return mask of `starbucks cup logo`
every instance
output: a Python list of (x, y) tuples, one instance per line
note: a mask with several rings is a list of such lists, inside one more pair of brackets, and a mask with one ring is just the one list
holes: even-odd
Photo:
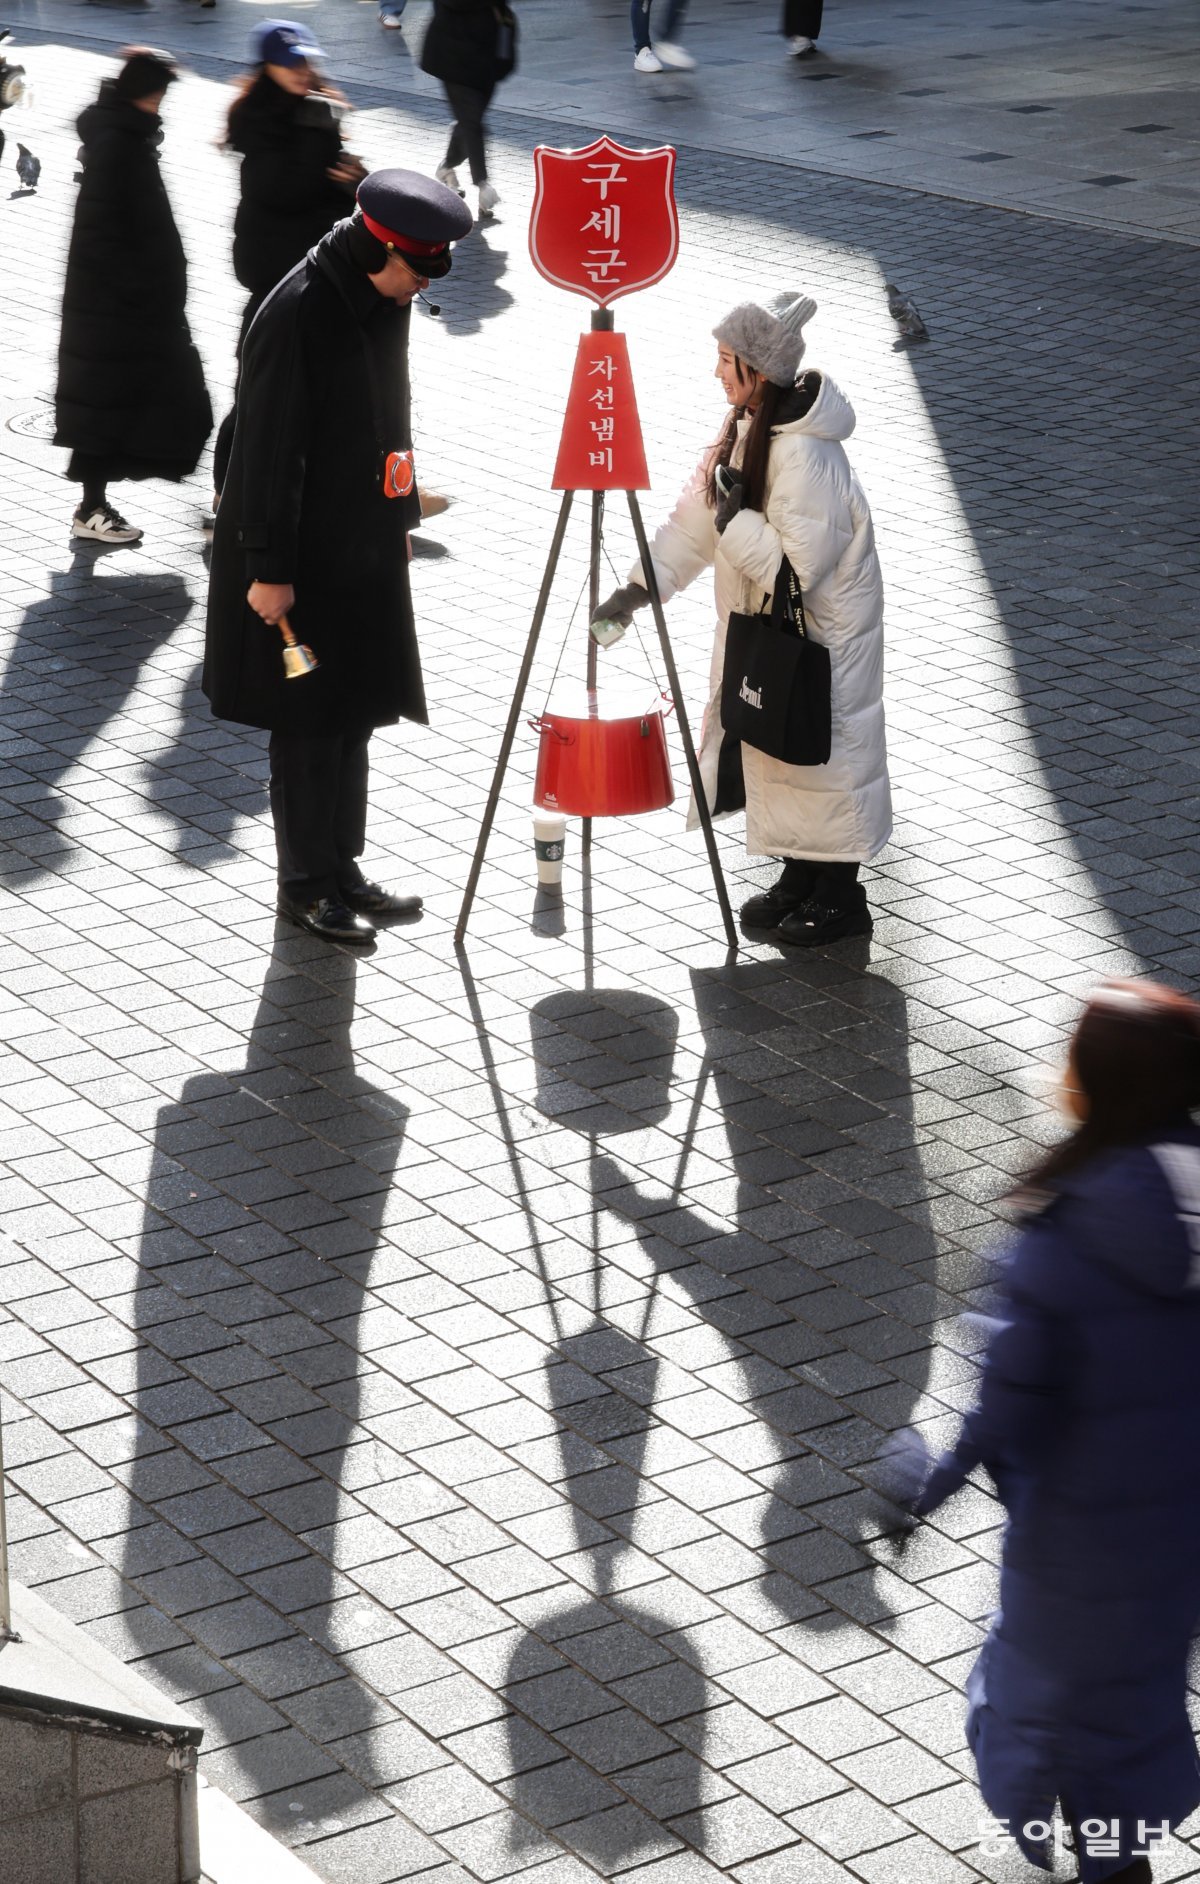
[(539, 885), (560, 885), (562, 877), (562, 867), (565, 849), (566, 820), (562, 814), (538, 810), (534, 815), (534, 845)]

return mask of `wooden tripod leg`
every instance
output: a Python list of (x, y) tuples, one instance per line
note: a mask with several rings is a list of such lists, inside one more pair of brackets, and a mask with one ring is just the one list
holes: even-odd
[(626, 493), (638, 548), (645, 586), (648, 590), (669, 685), (675, 706), (692, 788), (705, 842), (729, 949), (734, 954), (738, 949), (738, 937), (717, 846), (710, 812), (683, 699), (645, 529), (636, 493), (631, 490)]
[(574, 496), (572, 489), (563, 493), (561, 505), (500, 750), (454, 935), (456, 946), (463, 942), (498, 804), (500, 792), (510, 755), (560, 555)]

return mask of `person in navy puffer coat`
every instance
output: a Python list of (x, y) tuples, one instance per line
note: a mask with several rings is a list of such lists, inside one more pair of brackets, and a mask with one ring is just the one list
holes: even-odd
[(1150, 1884), (1149, 1850), (1200, 1804), (1200, 1765), (1187, 1709), (1187, 1653), (1200, 1616), (1200, 1133), (1188, 1114), (1200, 1104), (1200, 1008), (1181, 995), (1148, 983), (1114, 983), (1091, 998), (1072, 1042), (1064, 1093), (1077, 1127), (1028, 1180), (1026, 1221), (1008, 1266), (1006, 1311), (989, 1342), (978, 1401), (954, 1450), (943, 1457), (909, 1505), (915, 1517), (932, 1513), (981, 1464), (989, 1471), (1008, 1513), (998, 1612), (968, 1685), (968, 1732), (985, 1801), (1035, 1863), (1046, 1865), (1045, 1847), (1021, 1828), (1051, 1819), (1056, 1799), (1074, 1833), (1081, 1880)]

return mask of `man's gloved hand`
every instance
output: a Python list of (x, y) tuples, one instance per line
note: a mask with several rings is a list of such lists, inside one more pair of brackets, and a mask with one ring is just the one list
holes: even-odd
[(715, 511), (715, 522), (717, 533), (721, 535), (742, 506), (743, 484), (741, 471), (720, 464), (716, 470), (715, 479), (718, 496)]
[(649, 604), (650, 594), (641, 584), (630, 583), (618, 589), (598, 605), (590, 623), (590, 633), (599, 646), (607, 647), (619, 640), (632, 621), (635, 610)]

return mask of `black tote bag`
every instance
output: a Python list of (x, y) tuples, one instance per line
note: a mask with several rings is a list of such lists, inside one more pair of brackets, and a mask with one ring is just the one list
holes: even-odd
[(831, 666), (829, 650), (808, 635), (801, 590), (786, 555), (780, 565), (771, 609), (755, 615), (731, 613), (727, 626), (722, 682), (721, 715), (726, 734), (778, 760), (795, 765), (827, 764), (831, 749)]

